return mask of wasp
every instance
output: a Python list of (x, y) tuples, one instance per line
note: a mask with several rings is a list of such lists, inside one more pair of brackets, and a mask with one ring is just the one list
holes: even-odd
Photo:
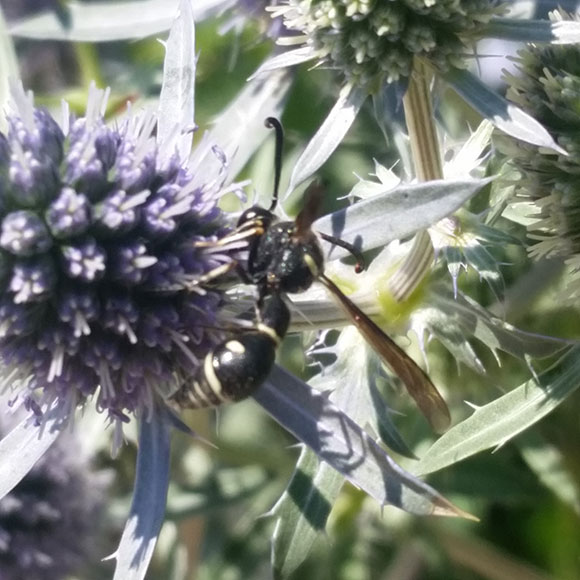
[(277, 204), (281, 167), (283, 136), (282, 124), (276, 119), (269, 116), (265, 125), (276, 130), (275, 174), (274, 195), (269, 208), (254, 205), (242, 213), (234, 231), (215, 243), (224, 244), (239, 239), (246, 239), (248, 243), (247, 260), (237, 268), (242, 281), (253, 285), (258, 289), (253, 328), (241, 329), (209, 352), (193, 381), (182, 387), (170, 398), (182, 407), (201, 408), (243, 399), (251, 395), (267, 378), (274, 364), (276, 350), (288, 330), (290, 319), (290, 312), (285, 300), (286, 295), (304, 292), (315, 282), (321, 282), (339, 304), (360, 333), (401, 380), (421, 411), (436, 431), (443, 431), (449, 426), (450, 416), (446, 403), (426, 373), (386, 334), (324, 274), (324, 257), (319, 238), (344, 247), (357, 258), (356, 271), (364, 269), (364, 258), (355, 247), (339, 239), (312, 230), (312, 224), (317, 217), (322, 195), (322, 187), (311, 188), (306, 197), (305, 205), (294, 221), (280, 221), (274, 213)]

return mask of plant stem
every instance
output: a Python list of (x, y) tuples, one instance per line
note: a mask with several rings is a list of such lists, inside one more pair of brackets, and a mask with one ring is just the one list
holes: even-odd
[[(413, 160), (415, 167), (415, 173), (419, 181), (429, 181), (443, 178), (443, 172), (436, 130), (431, 103), (430, 87), (431, 73), (424, 63), (416, 59), (414, 65), (414, 71), (410, 80), (408, 89), (403, 101)], [(434, 250), (428, 233), (424, 230), (416, 234), (411, 251), (389, 281), (389, 288), (394, 298), (399, 301), (403, 301), (408, 298), (430, 270), (434, 257)]]

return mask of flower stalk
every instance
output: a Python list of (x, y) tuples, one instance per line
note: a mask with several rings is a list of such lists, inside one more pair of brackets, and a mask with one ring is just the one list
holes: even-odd
[[(432, 107), (430, 93), (431, 72), (429, 68), (421, 59), (415, 58), (414, 71), (410, 78), (409, 86), (404, 98), (403, 102), (415, 171), (418, 181), (436, 180), (443, 178), (443, 171)], [(434, 252), (430, 237), (426, 231), (416, 233), (412, 249), (403, 263), (389, 280), (388, 287), (396, 301), (400, 302), (406, 300), (418, 286), (423, 278), (429, 271), (434, 258)]]

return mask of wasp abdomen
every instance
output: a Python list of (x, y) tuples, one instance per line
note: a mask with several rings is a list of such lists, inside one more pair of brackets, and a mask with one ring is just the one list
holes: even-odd
[(238, 401), (248, 397), (265, 381), (273, 367), (277, 347), (285, 335), (289, 324), (290, 314), (286, 305), (280, 295), (273, 295), (264, 297), (259, 307), (257, 324), (254, 329), (245, 331), (238, 336), (227, 339), (209, 352), (192, 381), (186, 383), (169, 398), (181, 407), (192, 408), (214, 407), (225, 403)]
[(275, 360), (276, 344), (268, 334), (260, 332), (249, 332), (239, 337), (230, 339), (219, 345), (205, 357), (203, 365), (200, 369), (198, 374), (191, 382), (184, 385), (170, 398), (181, 407), (198, 408), (219, 406), (225, 403), (238, 401), (248, 397), (265, 381), (271, 370)]

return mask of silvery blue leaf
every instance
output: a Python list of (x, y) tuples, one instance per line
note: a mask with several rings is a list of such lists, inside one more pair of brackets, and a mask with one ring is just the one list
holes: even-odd
[(260, 76), (266, 73), (296, 65), (313, 60), (316, 56), (311, 47), (302, 47), (300, 48), (283, 52), (272, 57), (266, 60), (250, 78), (250, 80)]
[[(171, 26), (178, 8), (179, 0), (142, 0), (138, 1), (81, 3), (72, 2), (60, 5), (59, 11), (44, 11), (14, 23), (9, 28), (11, 35), (37, 39), (46, 39), (85, 42), (104, 42), (137, 39), (158, 34), (167, 31)], [(199, 21), (217, 13), (231, 2), (227, 0), (196, 0), (190, 2), (194, 18)]]
[(181, 160), (187, 158), (191, 150), (194, 119), (194, 98), (196, 62), (195, 53), (195, 31), (193, 17), (189, 0), (181, 0), (179, 12), (170, 31), (166, 46), (163, 75), (163, 80), (159, 102), (157, 140), (165, 154), (167, 160), (176, 150)]
[(390, 504), (414, 514), (471, 517), (452, 504), (427, 484), (412, 476), (391, 459), (379, 445), (358, 425), (347, 415), (332, 403), (326, 395), (315, 392), (296, 377), (276, 366), (269, 379), (253, 396), (274, 419), (312, 449), (322, 459), (328, 463), (354, 485), (366, 492), (381, 504)]
[(114, 580), (144, 580), (164, 517), (169, 479), (169, 467), (171, 423), (165, 409), (156, 407), (149, 421), (142, 420), (140, 428), (136, 478), (132, 503), (128, 520), (126, 524), (115, 556), (117, 561)]
[(291, 73), (281, 70), (262, 77), (257, 77), (250, 80), (229, 107), (217, 117), (206, 138), (197, 146), (192, 158), (192, 165), (202, 164), (207, 172), (207, 163), (218, 165), (219, 161), (211, 150), (216, 144), (225, 155), (227, 161), (228, 181), (234, 179), (266, 138), (271, 135), (271, 131), (265, 127), (264, 122), (267, 116), (281, 117), (284, 102), (292, 81)]
[(61, 426), (54, 420), (47, 419), (40, 428), (32, 418), (27, 418), (22, 421), (7, 435), (0, 442), (0, 499), (9, 493), (27, 474), (30, 470), (61, 434)]
[[(315, 229), (334, 236), (367, 250), (382, 246), (396, 239), (404, 238), (432, 225), (444, 217), (452, 213), (491, 181), (489, 179), (465, 179), (451, 181), (447, 180), (433, 181), (409, 185), (402, 185), (374, 197), (363, 200), (344, 209), (325, 216), (316, 221), (314, 225)], [(347, 255), (347, 251), (335, 246), (332, 254), (333, 258), (340, 258)]]
[(558, 146), (546, 129), (537, 121), (518, 107), (489, 88), (473, 74), (466, 70), (452, 69), (450, 71), (438, 73), (449, 83), (453, 89), (484, 117), (490, 120), (496, 127), (512, 137), (537, 146), (548, 148), (566, 156), (566, 152)]
[(316, 540), (325, 529), (326, 523), (332, 507), (344, 483), (344, 477), (325, 463), (320, 461), (314, 452), (303, 446), (292, 478), (287, 488), (270, 512), (276, 519), (272, 540), (272, 564), (276, 578), (287, 578), (306, 559)]
[(354, 121), (368, 94), (360, 89), (351, 88), (347, 90), (343, 90), (334, 106), (316, 133), (309, 142), (306, 148), (294, 166), (289, 185), (283, 198), (287, 198), (296, 187), (315, 173), (326, 161), (338, 146)]
[[(318, 535), (324, 531), (327, 519), (343, 485), (344, 477), (325, 462), (321, 462), (313, 451), (303, 448), (293, 476), (286, 490), (276, 504), (271, 513), (277, 518), (273, 539), (272, 551), (273, 565), (280, 577), (286, 577), (306, 559)], [(344, 411), (348, 409), (349, 417), (361, 424), (371, 422), (375, 430), (385, 436), (385, 441), (392, 449), (409, 457), (413, 456), (391, 420), (389, 409), (376, 388), (376, 379), (381, 375), (380, 360), (361, 339), (356, 329), (351, 327), (342, 332), (335, 347), (325, 347), (325, 352), (334, 351), (341, 354), (332, 364), (310, 381), (312, 387), (321, 392), (327, 392), (331, 401)]]
[(464, 459), (484, 450), (502, 445), (544, 417), (580, 387), (580, 348), (576, 345), (564, 357), (539, 377), (539, 382), (533, 379), (482, 407), (477, 408), (472, 415), (452, 428), (434, 443), (421, 460), (412, 470), (417, 473), (422, 474), (434, 472)]

